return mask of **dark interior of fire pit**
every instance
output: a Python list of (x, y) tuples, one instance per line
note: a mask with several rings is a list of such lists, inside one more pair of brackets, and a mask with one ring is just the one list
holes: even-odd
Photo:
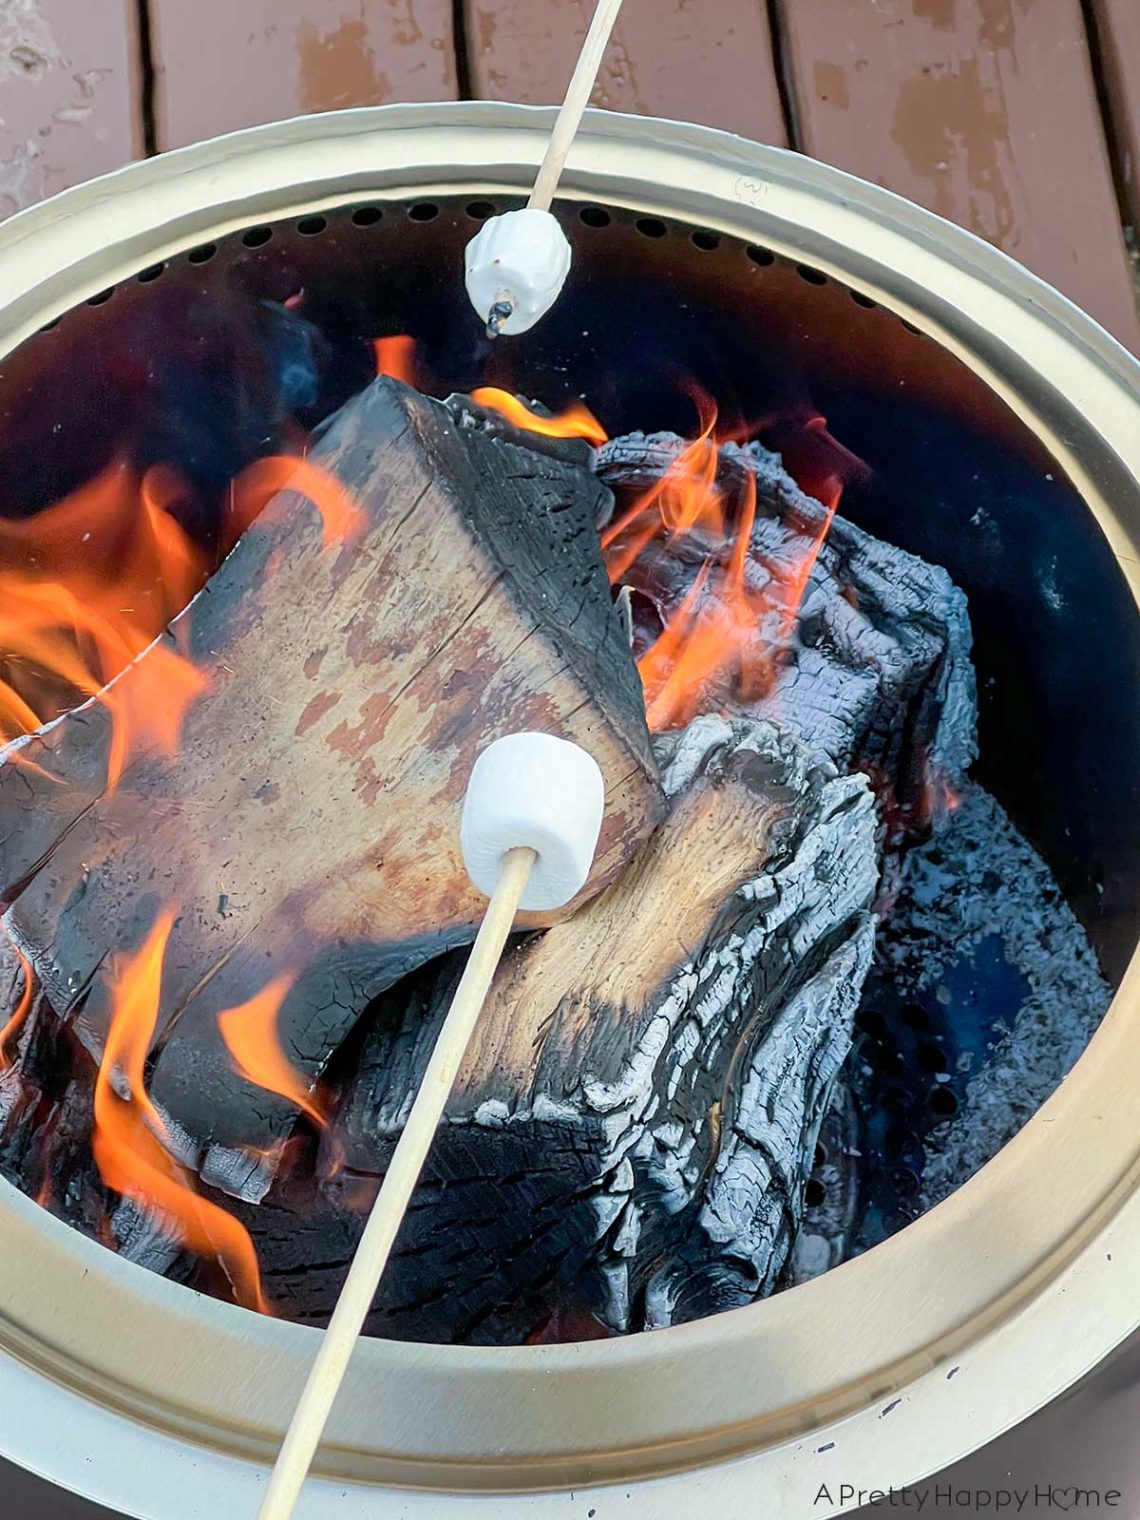
[[(210, 511), (234, 476), (258, 457), (291, 449), (376, 374), (376, 339), (412, 335), (411, 378), (434, 397), (490, 385), (538, 399), (552, 411), (581, 398), (614, 437), (634, 430), (695, 433), (698, 393), (715, 399), (722, 435), (762, 440), (800, 480), (814, 468), (803, 418), (823, 415), (830, 435), (867, 466), (849, 477), (840, 510), (850, 521), (946, 570), (968, 596), (979, 697), (979, 758), (971, 772), (1049, 867), (1040, 880), (1012, 842), (1003, 861), (1043, 894), (1056, 883), (1088, 937), (1107, 982), (1117, 983), (1140, 930), (1133, 757), (1140, 745), (1140, 709), (1126, 697), (1140, 682), (1140, 628), (1125, 580), (1085, 505), (1035, 439), (966, 367), (909, 324), (820, 272), (702, 229), (590, 204), (563, 210), (577, 259), (564, 299), (531, 335), (492, 344), (469, 309), (459, 276), (463, 247), (480, 221), (514, 202), (445, 199), (353, 206), (251, 229), (158, 265), (67, 314), (4, 361), (0, 376), (0, 516), (19, 520), (68, 495), (116, 457), (175, 467), (194, 489), (185, 511), (207, 515), (191, 527), (208, 540)], [(852, 1089), (826, 1118), (806, 1196), (808, 1219), (842, 1211), (855, 1171), (870, 1178), (855, 1246), (874, 1245), (938, 1195), (921, 1182), (927, 1136), (952, 1119), (1025, 994), (1025, 972), (974, 924), (971, 957), (924, 992), (901, 989), (893, 950), (874, 965), (859, 1014)], [(919, 893), (944, 865), (936, 839), (904, 892)], [(984, 811), (952, 824), (966, 841), (1001, 829)], [(864, 1112), (860, 1166), (837, 1163), (854, 1145), (852, 1105)], [(1033, 912), (1025, 891), (1004, 912)], [(819, 1270), (805, 1251), (793, 1276)], [(897, 953), (920, 957), (921, 942)]]

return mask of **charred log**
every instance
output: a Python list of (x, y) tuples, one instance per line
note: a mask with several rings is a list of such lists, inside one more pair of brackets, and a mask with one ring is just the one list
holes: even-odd
[[(803, 1188), (832, 1083), (848, 1048), (853, 1013), (871, 950), (870, 902), (878, 882), (872, 799), (861, 778), (840, 778), (766, 723), (708, 718), (660, 741), (673, 812), (622, 878), (569, 921), (519, 946), (504, 960), (369, 1323), (371, 1332), (416, 1339), (492, 1342), (523, 1339), (551, 1313), (597, 1317), (616, 1330), (687, 1319), (770, 1292), (787, 1259), (801, 1213)], [(389, 994), (376, 1015), (326, 1149), (329, 1199), (368, 1197), (387, 1165), (454, 984), (454, 965), (422, 981), (409, 999)], [(323, 1289), (326, 1311), (340, 1275), (334, 1271)], [(309, 1277), (305, 1314), (320, 1312)]]
[[(756, 627), (749, 634), (748, 670), (722, 669), (701, 694), (702, 707), (771, 719), (843, 771), (863, 770), (879, 793), (889, 831), (897, 840), (941, 822), (976, 753), (976, 696), (966, 599), (945, 571), (872, 536), (799, 490), (776, 456), (755, 443), (722, 446), (716, 460), (716, 490), (738, 517), (754, 482), (755, 510), (743, 580)], [(685, 605), (695, 626), (714, 615), (726, 580), (717, 572), (695, 585), (705, 566), (722, 573), (732, 555), (732, 542), (698, 525), (689, 534), (658, 534), (622, 560), (621, 584), (632, 592), (634, 648), (640, 658)], [(630, 435), (604, 445), (597, 457), (598, 475), (619, 495), (619, 510), (688, 469), (684, 443), (673, 435)], [(619, 533), (612, 550), (619, 554), (624, 540)]]
[(350, 490), (358, 512), (352, 541), (325, 548), (315, 513), (291, 490), (277, 494), (175, 626), (115, 682), (116, 696), (158, 693), (158, 653), (185, 647), (210, 686), (187, 710), (177, 763), (136, 755), (113, 792), (107, 786), (114, 726), (108, 704), (95, 700), (13, 747), (0, 770), (0, 889), (15, 901), (6, 918), (57, 1010), (98, 1058), (112, 1009), (108, 976), (116, 952), (136, 950), (164, 907), (178, 912), (166, 954), (152, 1091), (184, 1161), (237, 1192), (265, 1187), (236, 1148), (269, 1145), (295, 1123), (296, 1106), (237, 1075), (216, 1029), (219, 1011), (244, 1004), (274, 978), (293, 978), (278, 1022), (283, 1049), (311, 1086), (369, 998), (429, 958), (469, 939), (483, 907), (458, 858), (458, 816), (465, 779), (478, 750), (499, 732), (533, 726), (579, 740), (596, 756), (607, 779), (607, 815), (588, 896), (610, 881), (660, 816), (659, 792), (637, 677), (598, 551), (595, 521), (606, 505), (585, 445), (537, 451), (477, 426), (472, 416), (381, 379), (341, 412), (310, 458)]

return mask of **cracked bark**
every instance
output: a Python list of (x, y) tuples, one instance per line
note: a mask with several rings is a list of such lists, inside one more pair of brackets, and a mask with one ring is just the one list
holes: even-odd
[[(976, 691), (966, 597), (945, 572), (835, 516), (797, 487), (776, 456), (756, 443), (743, 447), (727, 443), (719, 452), (717, 483), (728, 500), (738, 494), (746, 474), (756, 481), (757, 507), (745, 583), (769, 609), (756, 621), (755, 648), (770, 655), (775, 678), (756, 698), (744, 698), (722, 677), (709, 683), (701, 706), (771, 719), (843, 771), (863, 770), (878, 791), (888, 829), (897, 841), (945, 822), (948, 791), (956, 792), (976, 754)], [(621, 580), (633, 594), (634, 648), (638, 656), (677, 611), (708, 556), (723, 565), (731, 549), (699, 529), (685, 536), (659, 538), (644, 547)], [(596, 458), (597, 473), (625, 505), (675, 471), (684, 441), (671, 434), (632, 434), (604, 445)], [(786, 639), (786, 585), (808, 561), (811, 565), (791, 642)]]
[[(873, 798), (861, 777), (842, 778), (764, 721), (703, 719), (658, 742), (673, 811), (619, 881), (569, 921), (514, 947), (502, 964), (368, 1325), (371, 1332), (416, 1340), (519, 1341), (553, 1310), (591, 1315), (620, 1330), (687, 1319), (769, 1292), (786, 1260), (800, 1217), (803, 1184), (831, 1084), (848, 1047), (855, 1004), (871, 950), (869, 906), (878, 881)], [(344, 1220), (378, 1183), (400, 1131), (459, 969), (451, 962), (375, 1007), (356, 1071), (345, 1092), (325, 1161), (343, 1163), (322, 1192)], [(327, 1312), (341, 1274), (336, 1269), (289, 1279), (305, 1318)]]

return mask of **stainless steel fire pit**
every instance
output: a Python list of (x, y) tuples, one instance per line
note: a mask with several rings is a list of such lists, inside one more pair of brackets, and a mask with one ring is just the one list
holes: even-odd
[[(704, 1516), (808, 1512), (821, 1484), (896, 1488), (941, 1468), (1055, 1397), (1140, 1324), (1140, 1143), (1130, 1103), (1140, 1067), (1140, 972), (1132, 968), (1093, 1044), (1060, 1090), (999, 1156), (949, 1200), (871, 1253), (761, 1304), (684, 1327), (613, 1341), (494, 1350), (368, 1342), (361, 1346), (330, 1427), (303, 1514), (467, 1516), (494, 1500), (495, 1514)], [(890, 195), (811, 161), (691, 126), (593, 114), (577, 144), (561, 189), (569, 210), (592, 208), (581, 235), (610, 218), (649, 248), (663, 223), (697, 229), (697, 252), (734, 249), (781, 283), (787, 334), (811, 348), (826, 309), (834, 365), (875, 370), (877, 381), (925, 390), (1026, 450), (1071, 487), (1075, 532), (1103, 562), (1115, 647), (1132, 647), (1140, 627), (1140, 366), (1067, 301), (977, 239)], [(131, 1515), (252, 1515), (318, 1335), (206, 1299), (116, 1258), (0, 1182), (3, 1246), (0, 1286), (0, 1450), (18, 1462)], [(242, 133), (129, 168), (19, 216), (0, 229), (0, 411), (17, 409), (22, 384), (54, 363), (43, 327), (88, 302), (86, 322), (152, 285), (151, 274), (267, 223), (306, 237), (354, 205), (432, 207), (518, 195), (540, 160), (550, 112), (463, 103), (340, 113)], [(1130, 832), (1135, 755), (1110, 754), (1088, 778), (1102, 799), (1082, 850), (1096, 861), (1100, 897), (1090, 928), (1109, 976), (1122, 973), (1136, 943), (1137, 849)], [(1043, 740), (1038, 830), (1048, 836), (1054, 796), (1079, 793), (1087, 755), (1067, 771)], [(1137, 705), (1133, 689), (1108, 694), (1125, 714)], [(718, 265), (693, 278), (715, 291)], [(1012, 620), (1022, 591), (1007, 588)]]

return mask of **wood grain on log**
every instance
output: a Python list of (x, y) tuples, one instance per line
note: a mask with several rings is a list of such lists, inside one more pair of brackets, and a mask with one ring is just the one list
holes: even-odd
[[(535, 727), (574, 739), (596, 756), (607, 781), (607, 816), (586, 897), (610, 881), (660, 817), (661, 801), (637, 677), (599, 555), (595, 522), (605, 502), (584, 445), (541, 453), (483, 431), (469, 415), (380, 379), (334, 419), (311, 459), (351, 487), (360, 507), (359, 535), (326, 550), (315, 511), (290, 490), (276, 496), (169, 633), (208, 675), (211, 689), (188, 709), (178, 762), (135, 757), (116, 792), (105, 793), (110, 724), (106, 706), (92, 702), (27, 740), (0, 770), (0, 877), (15, 901), (6, 918), (61, 1016), (75, 1015), (78, 1034), (97, 1055), (109, 1015), (108, 957), (138, 948), (164, 904), (180, 911), (167, 950), (152, 1092), (192, 1166), (214, 1145), (210, 1175), (240, 1189), (252, 1184), (226, 1174), (235, 1146), (267, 1146), (295, 1119), (294, 1107), (236, 1076), (215, 1025), (220, 1010), (242, 1004), (279, 974), (296, 977), (279, 1015), (281, 1045), (310, 1084), (370, 998), (429, 958), (470, 939), (484, 903), (468, 882), (458, 852), (458, 814), (474, 755), (499, 733)], [(118, 678), (147, 691), (154, 648)]]
[[(422, 1339), (492, 1341), (523, 1338), (552, 1307), (596, 1314), (616, 1328), (673, 1322), (769, 1292), (789, 1254), (818, 1126), (850, 1038), (851, 1021), (871, 949), (870, 903), (878, 880), (872, 798), (861, 777), (841, 779), (766, 723), (706, 718), (661, 742), (674, 809), (648, 846), (617, 882), (569, 921), (518, 947), (504, 959), (369, 1325), (373, 1332)], [(340, 1169), (325, 1189), (329, 1197), (349, 1196), (383, 1172), (447, 1002), (456, 967), (408, 996), (396, 988), (378, 1009), (327, 1149)]]

